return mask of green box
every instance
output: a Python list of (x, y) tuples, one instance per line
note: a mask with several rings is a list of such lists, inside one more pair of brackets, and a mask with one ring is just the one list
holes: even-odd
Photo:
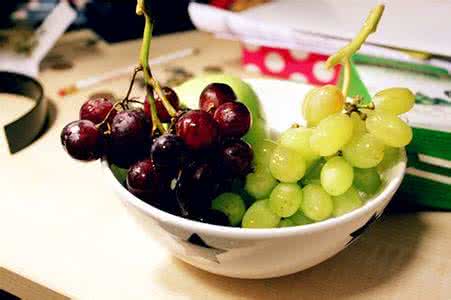
[[(408, 165), (405, 178), (398, 192), (402, 198), (410, 202), (433, 208), (451, 210), (451, 132), (425, 128), (413, 127), (413, 139), (411, 143), (407, 148), (408, 158)], [(365, 85), (362, 81), (353, 61), (351, 67), (352, 76), (349, 96), (359, 95), (362, 96), (365, 102), (369, 102), (371, 98)], [(448, 121), (451, 123), (451, 116)]]

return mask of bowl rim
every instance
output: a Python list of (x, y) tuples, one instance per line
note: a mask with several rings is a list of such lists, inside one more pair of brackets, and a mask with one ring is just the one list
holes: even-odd
[(333, 217), (325, 220), (310, 224), (290, 227), (262, 229), (252, 228), (230, 227), (203, 223), (174, 215), (154, 207), (138, 198), (131, 193), (118, 181), (110, 168), (108, 161), (105, 159), (101, 159), (101, 165), (107, 179), (114, 189), (120, 196), (121, 200), (125, 201), (161, 223), (170, 224), (177, 227), (181, 227), (186, 230), (200, 234), (205, 233), (218, 237), (240, 239), (257, 239), (279, 237), (286, 237), (296, 235), (307, 234), (334, 228), (338, 225), (345, 223), (358, 218), (376, 209), (387, 197), (391, 197), (396, 191), (401, 183), (405, 173), (407, 162), (407, 156), (404, 148), (400, 148), (400, 160), (396, 166), (399, 170), (394, 177), (379, 194), (374, 197), (368, 199), (362, 207), (338, 217)]

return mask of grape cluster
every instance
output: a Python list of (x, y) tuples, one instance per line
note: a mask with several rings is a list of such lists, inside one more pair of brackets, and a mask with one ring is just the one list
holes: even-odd
[(342, 215), (363, 205), (365, 199), (378, 191), (382, 183), (381, 172), (395, 160), (400, 148), (405, 146), (412, 140), (412, 129), (397, 116), (410, 110), (414, 104), (414, 95), (406, 88), (390, 88), (376, 94), (369, 105), (362, 105), (358, 97), (347, 103), (340, 89), (334, 86), (329, 85), (313, 89), (305, 96), (302, 111), (308, 127), (293, 126), (281, 134), (277, 142), (265, 140), (255, 146), (255, 171), (247, 176), (245, 184), (245, 191), (256, 200), (244, 214), (242, 222), (242, 227), (257, 228), (283, 227), (307, 224)]
[(158, 95), (154, 93), (156, 114), (164, 124), (165, 132), (153, 131), (151, 108), (148, 102), (142, 103), (144, 109), (129, 108), (125, 100), (114, 105), (105, 99), (88, 100), (80, 109), (80, 119), (69, 124), (63, 129), (61, 140), (66, 151), (75, 159), (87, 161), (105, 157), (117, 173), (124, 173), (123, 183), (130, 192), (144, 201), (160, 209), (189, 219), (220, 225), (241, 226), (247, 228), (266, 228), (304, 225), (347, 213), (363, 205), (365, 199), (378, 191), (382, 181), (381, 173), (397, 159), (398, 149), (408, 144), (412, 137), (412, 130), (397, 116), (410, 110), (414, 103), (413, 93), (403, 88), (390, 88), (377, 93), (370, 104), (362, 105), (358, 98), (346, 102), (342, 92), (335, 86), (325, 86), (312, 89), (305, 97), (302, 111), (308, 127), (293, 126), (281, 134), (276, 142), (267, 139), (259, 141), (252, 147), (242, 140), (252, 124), (250, 111), (238, 100), (229, 85), (214, 83), (207, 86), (200, 95), (199, 104), (200, 109), (190, 110), (182, 107), (176, 93), (168, 87), (161, 89), (177, 113), (170, 117)]
[[(163, 130), (155, 130), (150, 101), (142, 103), (125, 99), (114, 104), (105, 99), (88, 100), (80, 109), (80, 119), (69, 124), (62, 130), (61, 141), (64, 148), (71, 157), (82, 161), (90, 161), (105, 157), (116, 173), (126, 174), (122, 180), (124, 185), (130, 192), (144, 201), (162, 210), (187, 218), (220, 225), (239, 225), (245, 209), (244, 202), (240, 196), (231, 192), (234, 187), (243, 185), (244, 179), (252, 170), (253, 152), (252, 147), (241, 139), (251, 127), (251, 113), (243, 103), (239, 102), (233, 90), (227, 84), (213, 83), (206, 87), (200, 95), (199, 104), (200, 109), (190, 110), (182, 107), (176, 93), (170, 87), (164, 87), (160, 90), (177, 114), (171, 116), (160, 94), (153, 91), (154, 106), (158, 121), (162, 123)], [(143, 109), (135, 108), (137, 102)]]
[[(369, 35), (375, 31), (384, 9), (384, 5), (378, 5), (371, 12), (358, 35), (349, 43), (326, 61), (327, 69), (341, 63), (344, 71), (342, 91), (332, 84), (313, 89), (305, 96), (302, 111), (308, 127), (294, 126), (282, 133), (276, 142), (262, 138), (265, 126), (264, 120), (255, 118), (252, 131), (248, 140), (252, 141), (253, 148), (242, 139), (252, 126), (251, 114), (247, 106), (240, 101), (231, 87), (221, 83), (212, 83), (205, 87), (199, 98), (199, 109), (190, 110), (182, 106), (176, 93), (169, 87), (161, 87), (152, 74), (148, 61), (152, 29), (152, 23), (142, 1), (138, 1), (136, 13), (145, 17), (145, 25), (139, 65), (136, 69), (126, 97), (114, 104), (103, 98), (89, 100), (80, 108), (80, 119), (70, 123), (61, 131), (61, 143), (70, 156), (80, 161), (90, 161), (105, 157), (116, 177), (134, 195), (153, 206), (173, 214), (202, 222), (227, 226), (241, 226), (245, 228), (267, 228), (303, 225), (342, 215), (362, 206), (367, 197), (378, 192), (383, 180), (381, 174), (395, 162), (400, 149), (412, 140), (412, 129), (398, 117), (414, 106), (414, 95), (406, 88), (390, 88), (377, 93), (370, 104), (362, 105), (359, 96), (347, 101), (351, 72), (351, 57), (361, 46)], [(143, 103), (129, 98), (136, 74), (143, 71), (147, 94)]]

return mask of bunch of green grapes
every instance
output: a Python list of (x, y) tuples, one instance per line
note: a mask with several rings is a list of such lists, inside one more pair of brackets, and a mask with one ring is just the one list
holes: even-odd
[[(342, 215), (362, 206), (366, 199), (378, 192), (382, 182), (381, 172), (395, 161), (399, 149), (407, 145), (412, 140), (412, 129), (397, 116), (410, 110), (414, 104), (414, 95), (406, 88), (392, 88), (381, 91), (374, 96), (370, 105), (362, 105), (355, 100), (347, 103), (340, 89), (334, 86), (329, 85), (312, 89), (305, 97), (302, 112), (309, 127), (293, 126), (281, 134), (277, 142), (265, 140), (255, 145), (254, 172), (247, 176), (244, 187), (245, 193), (252, 202), (247, 209), (240, 204), (241, 226), (247, 228), (267, 228), (303, 225)], [(235, 224), (239, 223), (235, 217)]]
[(400, 148), (404, 147), (412, 140), (412, 129), (400, 119), (399, 115), (407, 112), (414, 106), (414, 96), (411, 91), (405, 88), (390, 88), (377, 93), (370, 104), (362, 105), (358, 96), (347, 102), (346, 96), (350, 86), (351, 68), (351, 57), (361, 46), (369, 35), (375, 32), (384, 9), (384, 5), (377, 5), (370, 13), (361, 30), (351, 42), (326, 60), (326, 67), (331, 68), (338, 64), (343, 65), (343, 90), (331, 85), (314, 88), (306, 94), (302, 108), (303, 117), (307, 122), (307, 127), (294, 126), (282, 133), (277, 142), (266, 140), (254, 143), (254, 172), (246, 176), (243, 195), (222, 195), (212, 204), (228, 216), (231, 223), (246, 228), (263, 228), (284, 227), (309, 224), (345, 214), (362, 206), (368, 197), (378, 192), (382, 182), (381, 173), (396, 163)]

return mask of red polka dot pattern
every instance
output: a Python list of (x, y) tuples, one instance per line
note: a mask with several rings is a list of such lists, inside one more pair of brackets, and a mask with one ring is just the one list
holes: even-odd
[(338, 66), (331, 70), (326, 70), (323, 65), (329, 56), (313, 53), (308, 53), (300, 51), (291, 51), (287, 49), (283, 49), (263, 46), (252, 46), (243, 45), (242, 50), (242, 63), (246, 70), (252, 70), (263, 74), (281, 78), (307, 82), (308, 83), (317, 85), (330, 84), (336, 84), (339, 77), (340, 66)]

